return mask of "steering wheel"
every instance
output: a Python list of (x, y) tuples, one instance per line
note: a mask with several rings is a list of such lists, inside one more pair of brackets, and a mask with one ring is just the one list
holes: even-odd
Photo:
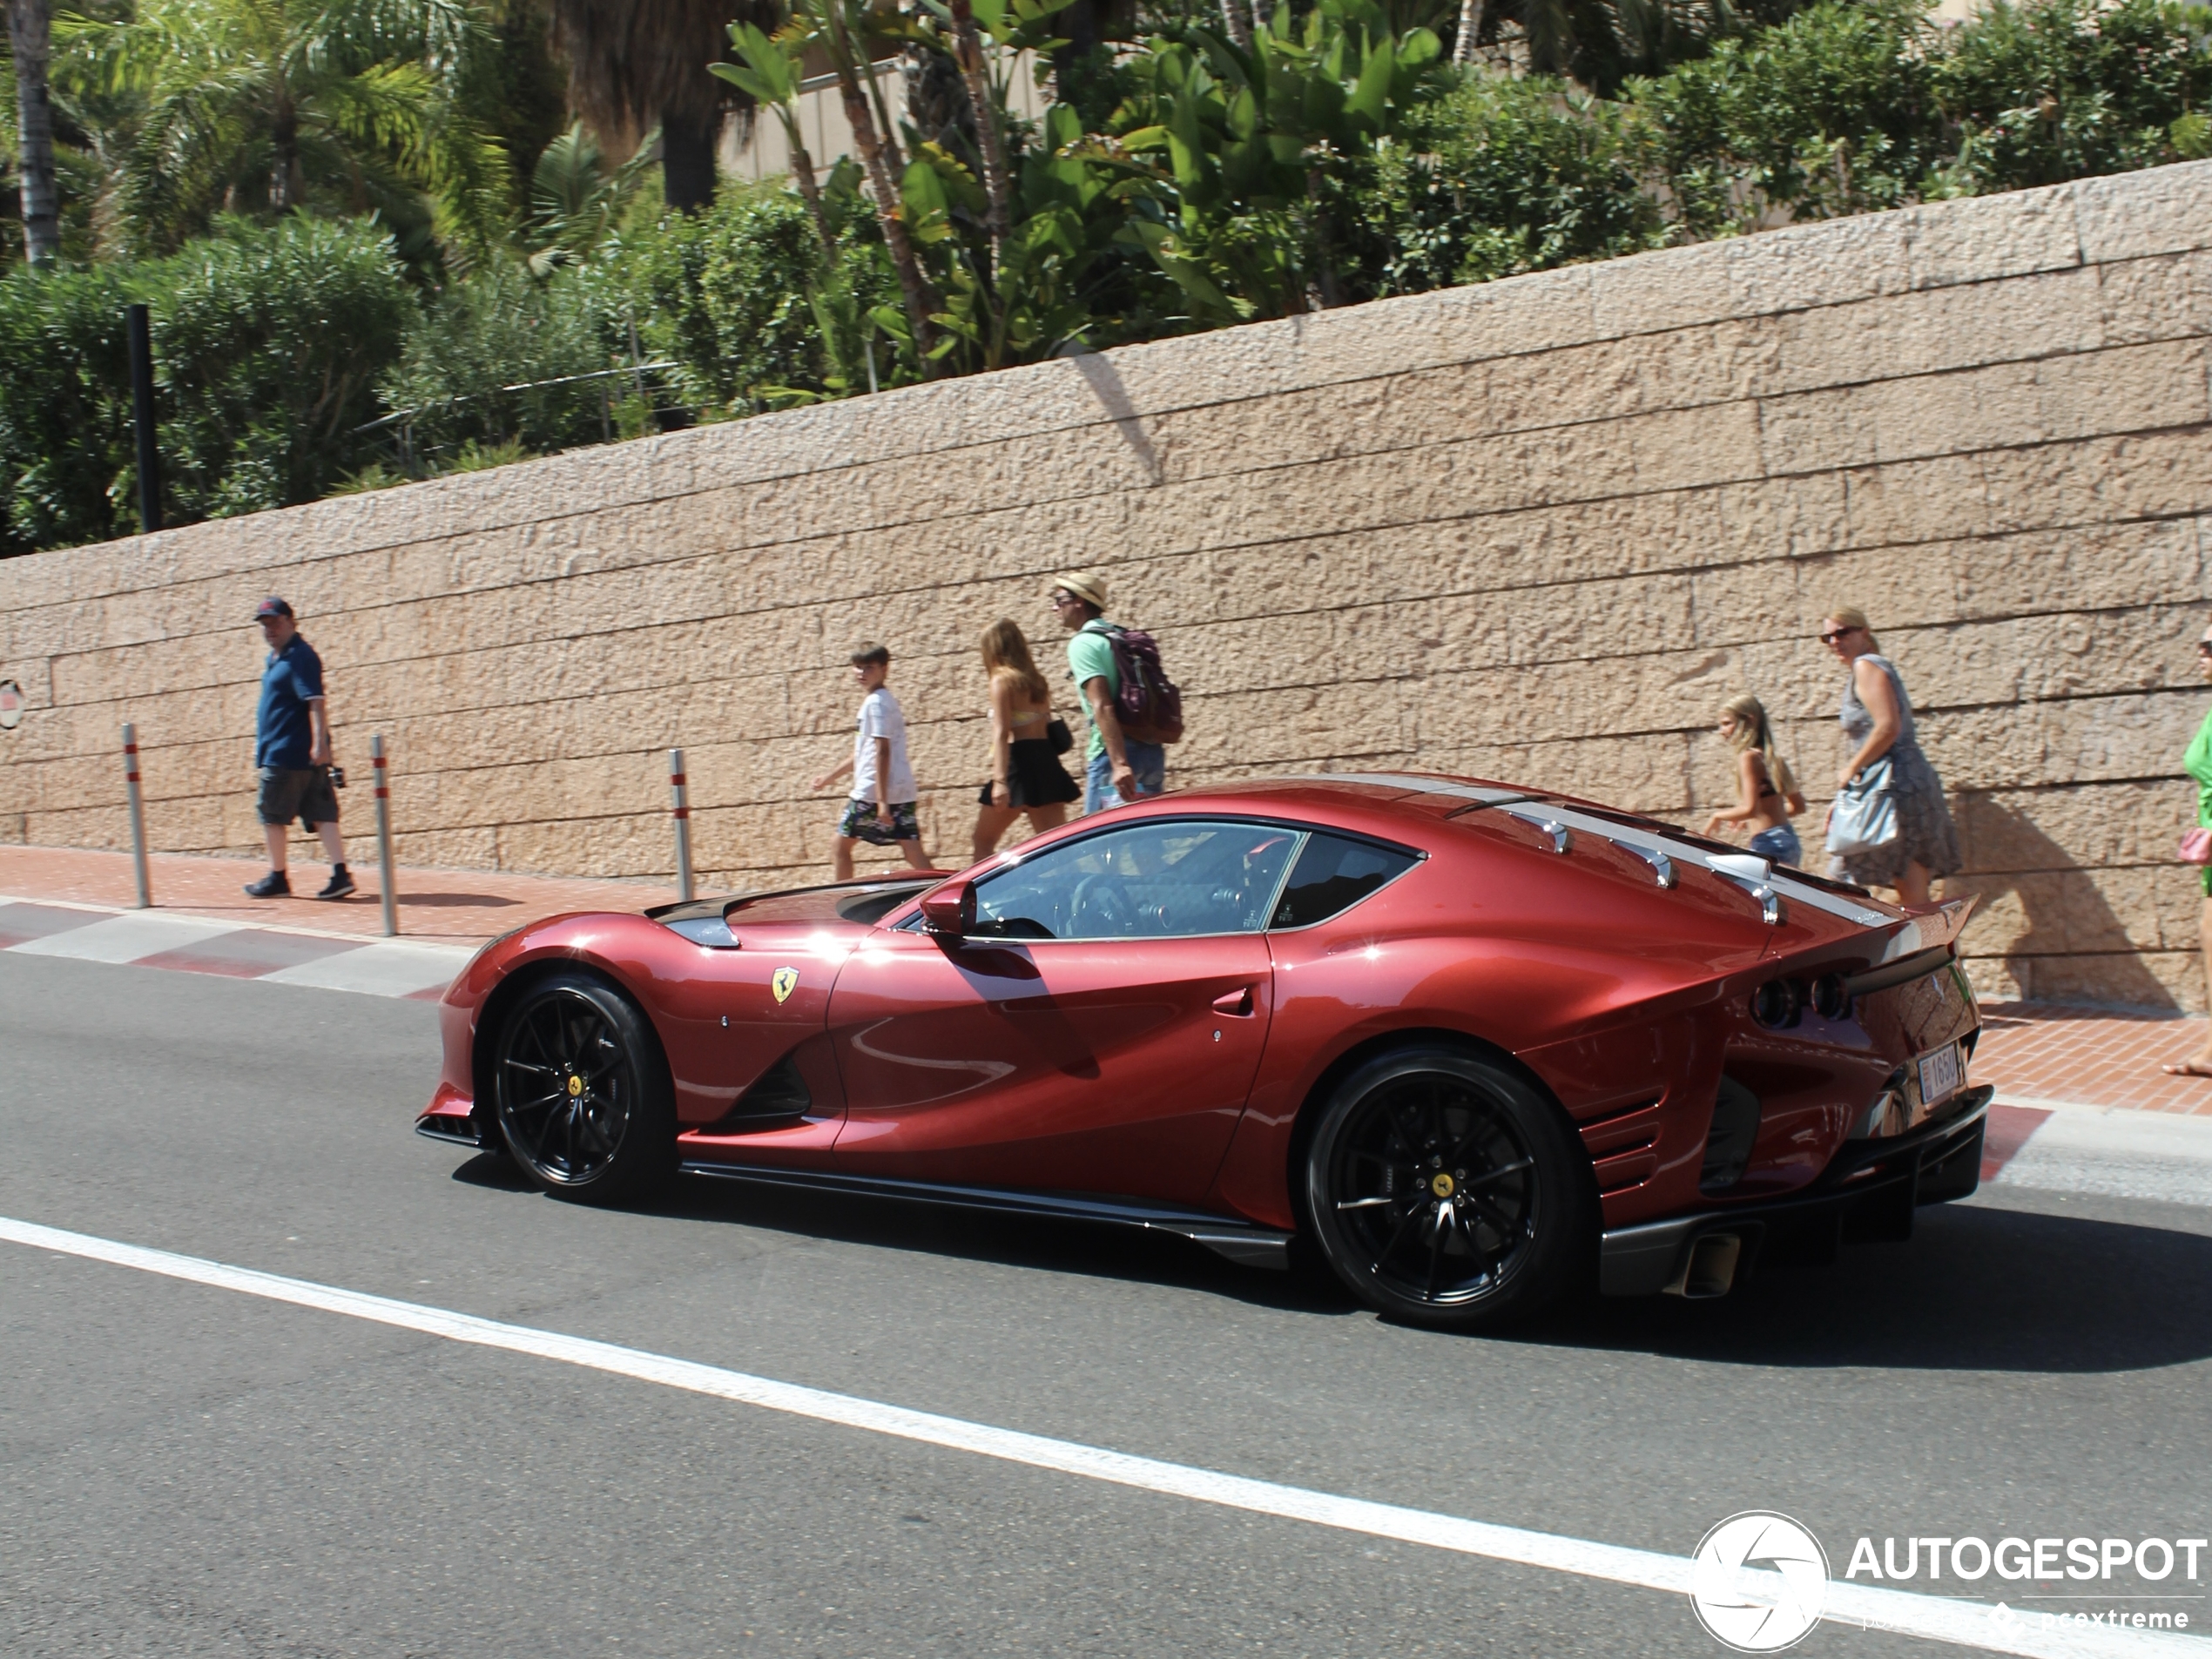
[(1069, 919), (1070, 937), (1126, 936), (1135, 931), (1135, 914), (1117, 877), (1102, 872), (1082, 877), (1070, 897)]

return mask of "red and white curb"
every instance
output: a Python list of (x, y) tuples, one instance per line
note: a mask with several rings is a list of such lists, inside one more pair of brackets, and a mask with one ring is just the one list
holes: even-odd
[(2212, 1116), (2091, 1107), (2067, 1103), (2000, 1095), (1992, 1107), (1985, 1142), (1982, 1184), (1986, 1190), (2026, 1189), (2160, 1201), (2212, 1208)]
[(436, 1000), (473, 954), (471, 947), (266, 927), (219, 919), (153, 911), (123, 911), (57, 901), (18, 900), (0, 894), (0, 949), (13, 954), (194, 972), (388, 997)]

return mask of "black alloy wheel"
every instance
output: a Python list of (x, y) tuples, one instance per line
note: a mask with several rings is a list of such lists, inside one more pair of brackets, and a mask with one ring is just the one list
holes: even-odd
[(670, 1170), (674, 1159), (673, 1118), (664, 1061), (645, 1017), (617, 988), (592, 974), (568, 971), (532, 984), (503, 1022), (495, 1049), (495, 1095), (500, 1134), (512, 1157), (533, 1182), (550, 1193), (608, 1203), (632, 1196)]
[(1426, 1048), (1392, 1052), (1362, 1065), (1326, 1101), (1306, 1152), (1305, 1204), (1317, 1244), (1336, 1274), (1369, 1305), (1386, 1314), (1423, 1324), (1466, 1328), (1534, 1312), (1563, 1294), (1595, 1241), (1595, 1218), (1586, 1157), (1556, 1108), (1511, 1069), (1468, 1051)]

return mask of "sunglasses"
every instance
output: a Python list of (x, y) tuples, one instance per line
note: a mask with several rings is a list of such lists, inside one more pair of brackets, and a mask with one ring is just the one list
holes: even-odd
[(1852, 626), (1819, 634), (1818, 640), (1824, 644), (1832, 644), (1858, 631), (1856, 626)]
[(2200, 655), (2212, 656), (2212, 638), (2199, 640), (2196, 648)]

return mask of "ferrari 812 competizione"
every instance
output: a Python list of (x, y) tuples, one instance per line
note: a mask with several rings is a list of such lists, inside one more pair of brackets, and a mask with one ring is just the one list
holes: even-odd
[(1534, 1310), (1585, 1284), (1617, 1294), (1722, 1295), (1766, 1252), (1906, 1237), (1917, 1207), (1973, 1191), (1990, 1091), (1966, 1079), (1979, 1021), (1956, 949), (1967, 902), (1906, 912), (1856, 889), (1591, 802), (1490, 782), (1411, 774), (1334, 775), (1190, 790), (1077, 820), (955, 876), (917, 874), (534, 922), (484, 948), (443, 997), (444, 1073), (419, 1130), (504, 1156), (548, 1192), (620, 1201), (680, 1170), (695, 1176), (1164, 1229), (1252, 1265), (1311, 1251), (1374, 1309), (1426, 1324), (1468, 1325)]

